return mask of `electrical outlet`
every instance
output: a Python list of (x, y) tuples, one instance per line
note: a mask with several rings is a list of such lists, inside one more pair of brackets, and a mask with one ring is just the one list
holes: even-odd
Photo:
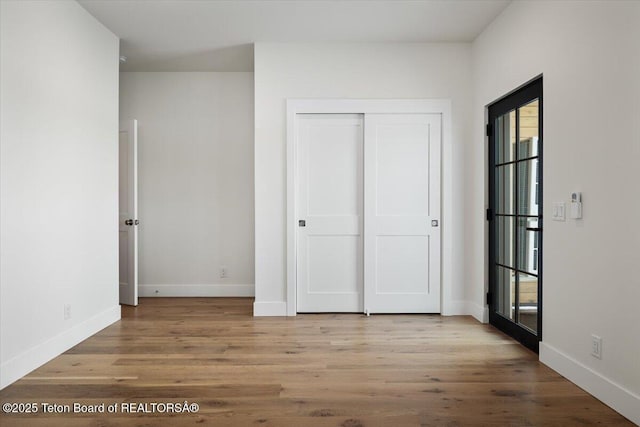
[(224, 266), (220, 268), (220, 278), (227, 278), (228, 276), (228, 271), (227, 267)]
[(65, 304), (64, 307), (64, 320), (68, 320), (71, 319), (71, 305), (69, 304)]
[(599, 359), (602, 359), (602, 338), (596, 335), (592, 335), (592, 348), (591, 355)]

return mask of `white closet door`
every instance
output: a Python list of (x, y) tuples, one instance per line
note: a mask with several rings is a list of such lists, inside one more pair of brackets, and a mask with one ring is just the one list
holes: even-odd
[(297, 312), (363, 312), (363, 255), (362, 224), (363, 196), (363, 115), (333, 114), (304, 114), (297, 117), (297, 143), (298, 187), (297, 208), (299, 224), (297, 238)]
[(441, 114), (367, 114), (365, 118), (365, 146), (364, 151), (365, 173), (365, 231), (364, 267), (365, 279), (365, 309), (372, 313), (440, 313), (440, 224), (431, 221), (440, 221), (440, 184)]

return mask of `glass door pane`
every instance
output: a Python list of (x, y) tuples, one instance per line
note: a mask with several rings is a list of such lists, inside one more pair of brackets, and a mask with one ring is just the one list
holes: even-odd
[(496, 219), (497, 224), (496, 229), (497, 234), (496, 263), (505, 267), (515, 269), (515, 257), (513, 244), (514, 240), (514, 218), (510, 217), (498, 216)]
[(539, 100), (536, 99), (518, 108), (518, 133), (517, 137), (519, 142), (518, 147), (518, 159), (524, 159), (530, 157), (537, 156), (538, 152), (539, 122)]
[(515, 183), (514, 164), (507, 164), (496, 167), (496, 176), (497, 184), (496, 193), (497, 204), (496, 213), (501, 215), (506, 214), (515, 214), (514, 197), (514, 185)]
[(516, 295), (515, 291), (516, 287), (516, 276), (514, 270), (501, 267), (497, 267), (497, 290), (498, 294), (497, 297), (498, 301), (497, 312), (501, 315), (510, 320), (515, 322), (515, 311)]
[(520, 271), (532, 274), (538, 274), (538, 245), (539, 235), (538, 226), (539, 222), (537, 218), (526, 218), (518, 217), (518, 241), (517, 260), (518, 258), (517, 269)]
[(530, 275), (520, 272), (518, 275), (518, 283), (519, 291), (518, 299), (519, 303), (518, 310), (518, 323), (535, 332), (537, 331), (537, 317), (538, 311), (537, 307), (538, 299), (538, 279), (536, 276)]
[(514, 150), (516, 138), (516, 111), (514, 110), (497, 118), (496, 125), (496, 164), (502, 164), (510, 162), (514, 160)]
[(538, 191), (539, 191), (538, 168), (538, 158), (528, 159), (517, 162), (517, 178), (518, 182), (517, 195), (518, 205), (517, 214), (521, 215), (538, 216), (539, 212), (538, 206), (539, 200)]

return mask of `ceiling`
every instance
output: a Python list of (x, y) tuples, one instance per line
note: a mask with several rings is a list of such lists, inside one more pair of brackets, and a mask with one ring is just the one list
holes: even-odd
[(509, 4), (508, 0), (252, 0), (79, 0), (80, 5), (121, 38), (121, 54), (127, 56), (128, 61), (120, 66), (122, 71), (253, 71), (253, 43), (258, 42), (470, 42)]

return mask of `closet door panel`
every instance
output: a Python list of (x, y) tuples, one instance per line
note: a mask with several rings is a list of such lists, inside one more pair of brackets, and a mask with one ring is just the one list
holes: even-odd
[(365, 178), (364, 182), (365, 200), (365, 246), (364, 255), (365, 309), (372, 313), (440, 313), (440, 192), (441, 114), (367, 114), (365, 118), (365, 147), (364, 152)]

